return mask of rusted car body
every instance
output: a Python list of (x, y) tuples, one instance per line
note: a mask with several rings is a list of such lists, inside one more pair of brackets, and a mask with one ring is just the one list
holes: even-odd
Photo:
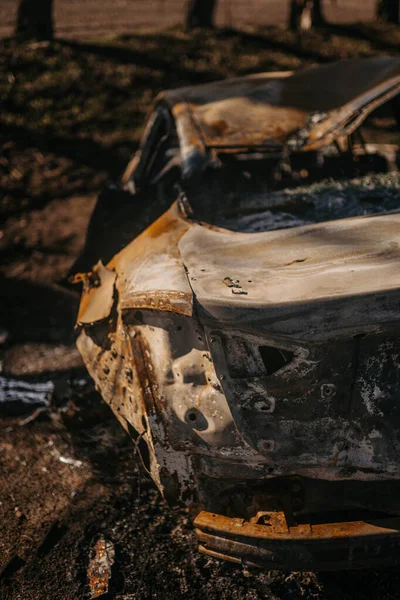
[(201, 552), (241, 564), (288, 569), (357, 568), (400, 560), (400, 323), (400, 200), (396, 194), (387, 202), (380, 198), (339, 203), (280, 199), (271, 190), (284, 186), (288, 172), (295, 177), (326, 175), (333, 163), (371, 171), (396, 169), (396, 156), (392, 147), (380, 153), (354, 141), (366, 116), (381, 105), (392, 103), (396, 113), (400, 82), (400, 59), (385, 57), (335, 63), (297, 73), (270, 73), (163, 93), (156, 100), (139, 150), (123, 176), (121, 187), (105, 191), (95, 209), (84, 253), (73, 268), (84, 285), (78, 320), (78, 347), (99, 390), (133, 440), (144, 465), (168, 503), (192, 507)]

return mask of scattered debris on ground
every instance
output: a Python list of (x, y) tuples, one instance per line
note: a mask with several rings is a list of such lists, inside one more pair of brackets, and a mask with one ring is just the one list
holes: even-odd
[(33, 409), (39, 407), (48, 407), (50, 402), (51, 396), (54, 390), (54, 386), (51, 381), (40, 383), (31, 382), (29, 383), (22, 380), (8, 379), (0, 376), (0, 402), (1, 412), (3, 416), (8, 413), (13, 413), (21, 411), (22, 407)]
[(100, 535), (91, 550), (89, 564), (87, 573), (89, 584), (91, 598), (97, 598), (107, 593), (109, 588), (109, 581), (111, 578), (111, 573), (115, 558), (115, 552), (114, 545), (102, 535)]

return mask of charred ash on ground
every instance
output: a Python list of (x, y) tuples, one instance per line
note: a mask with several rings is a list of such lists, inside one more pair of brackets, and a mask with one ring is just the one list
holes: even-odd
[[(179, 598), (274, 599), (398, 598), (400, 579), (397, 567), (338, 574), (264, 571), (226, 564), (198, 554), (191, 514), (185, 509), (170, 509), (141, 465), (137, 450), (93, 385), (75, 346), (74, 326), (80, 298), (74, 291), (58, 285), (81, 250), (89, 217), (99, 189), (107, 182), (115, 180), (136, 147), (139, 132), (150, 100), (162, 89), (256, 71), (289, 69), (348, 56), (398, 51), (399, 31), (363, 28), (359, 37), (342, 32), (310, 33), (308, 39), (273, 30), (268, 33), (268, 49), (263, 38), (231, 33), (213, 37), (199, 33), (190, 38), (180, 30), (93, 46), (56, 42), (32, 48), (3, 41), (0, 66), (6, 82), (1, 91), (4, 100), (1, 167), (3, 172), (1, 245), (0, 396), (1, 409), (0, 480), (0, 596), (6, 600), (56, 598), (174, 599)], [(289, 207), (285, 214), (266, 211), (263, 229), (308, 224), (327, 211), (340, 217), (373, 212), (381, 201), (386, 212), (394, 209), (400, 188), (398, 174), (360, 174), (345, 181), (329, 178), (319, 182), (297, 181), (273, 194), (275, 203)], [(382, 120), (371, 124), (372, 141), (394, 142), (392, 124)], [(239, 228), (253, 233), (260, 224), (249, 214)], [(56, 101), (51, 90), (61, 89), (65, 97)], [(152, 62), (147, 65), (143, 57), (150, 54)], [(302, 209), (291, 212), (296, 201)], [(132, 100), (132, 86), (136, 85), (136, 97)], [(231, 227), (228, 219), (218, 225)]]

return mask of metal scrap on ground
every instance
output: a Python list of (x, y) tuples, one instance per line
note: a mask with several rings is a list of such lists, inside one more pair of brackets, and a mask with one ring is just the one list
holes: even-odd
[(13, 379), (0, 376), (0, 411), (14, 410), (19, 405), (23, 405), (30, 408), (43, 407), (48, 407), (50, 402), (51, 397), (54, 391), (54, 385), (52, 381), (44, 382), (29, 382), (17, 379)]
[(100, 535), (91, 550), (89, 564), (87, 572), (88, 581), (91, 597), (92, 599), (100, 597), (108, 592), (112, 571), (112, 567), (115, 559), (115, 551), (113, 543), (105, 538), (103, 535)]

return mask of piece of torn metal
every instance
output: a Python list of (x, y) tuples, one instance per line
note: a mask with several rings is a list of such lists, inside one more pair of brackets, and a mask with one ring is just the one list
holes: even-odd
[(99, 261), (90, 273), (82, 275), (82, 279), (84, 283), (85, 296), (85, 302), (81, 303), (77, 321), (78, 325), (89, 324), (107, 319), (110, 315), (113, 304), (113, 293), (116, 273), (107, 268)]
[(251, 521), (202, 512), (196, 518), (194, 523), (200, 544), (200, 552), (212, 557), (249, 567), (290, 570), (341, 570), (351, 564), (353, 569), (382, 566), (389, 560), (399, 562), (398, 555), (400, 548), (400, 518), (384, 519), (374, 519), (369, 521), (339, 522), (324, 524), (296, 523), (288, 524), (285, 514), (277, 512), (269, 513), (259, 511)]
[(90, 557), (87, 572), (88, 584), (90, 591), (90, 598), (94, 599), (105, 595), (109, 589), (109, 584), (112, 573), (112, 568), (115, 558), (115, 551), (113, 543), (105, 538), (103, 535), (100, 535), (96, 541), (90, 552)]

